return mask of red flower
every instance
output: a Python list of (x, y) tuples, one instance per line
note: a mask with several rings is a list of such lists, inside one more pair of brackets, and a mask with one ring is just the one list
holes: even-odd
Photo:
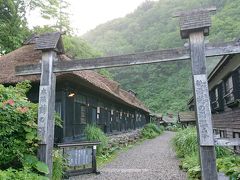
[(22, 113), (26, 113), (29, 109), (28, 107), (18, 107), (17, 110)]
[(14, 106), (15, 103), (13, 99), (9, 99), (8, 102), (9, 105)]

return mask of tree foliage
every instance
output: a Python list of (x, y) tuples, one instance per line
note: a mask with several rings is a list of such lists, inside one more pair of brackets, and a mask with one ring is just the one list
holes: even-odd
[[(199, 7), (216, 6), (218, 9), (215, 15), (212, 16), (213, 24), (208, 38), (210, 42), (219, 42), (232, 40), (239, 36), (240, 32), (240, 24), (238, 19), (240, 18), (240, 11), (239, 6), (240, 0), (162, 0), (157, 2), (147, 1), (138, 7), (133, 13), (129, 14), (123, 18), (113, 20), (99, 26), (83, 36), (89, 43), (106, 55), (111, 55), (156, 50), (183, 46), (186, 40), (181, 40), (179, 29), (178, 18), (172, 18), (173, 14), (179, 11), (183, 11)], [(133, 67), (116, 68), (110, 71), (113, 75), (114, 79), (120, 82), (124, 89), (134, 89), (138, 94), (140, 99), (144, 101), (147, 106), (152, 110), (160, 112), (187, 110), (187, 102), (192, 95), (191, 70), (190, 63), (186, 61), (177, 63), (166, 63), (151, 65), (145, 65)], [(212, 58), (207, 63), (208, 73), (220, 59)]]
[[(69, 17), (67, 11), (66, 11), (69, 5), (66, 1), (62, 0), (4, 0), (0, 0), (0, 54), (5, 54), (12, 51), (21, 46), (22, 43), (31, 33), (27, 25), (26, 13), (31, 11), (37, 8), (41, 13), (42, 18), (50, 19), (55, 23), (47, 28), (56, 29), (64, 31), (71, 32)], [(36, 27), (39, 31), (40, 26)]]
[(23, 39), (27, 36), (28, 32), (28, 30), (26, 24), (27, 24), (25, 16), (25, 5), (24, 1), (18, 0), (19, 1), (7, 0), (1, 0), (0, 3), (0, 54), (8, 53), (14, 49), (15, 49), (21, 45)]
[(90, 58), (100, 56), (101, 53), (93, 48), (84, 40), (77, 36), (74, 36), (66, 35), (64, 36), (63, 37), (64, 47), (67, 55), (68, 55), (73, 58)]

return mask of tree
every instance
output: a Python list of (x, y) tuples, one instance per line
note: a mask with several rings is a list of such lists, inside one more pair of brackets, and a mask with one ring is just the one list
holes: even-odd
[(68, 14), (70, 4), (67, 1), (63, 0), (43, 0), (38, 2), (38, 6), (40, 9), (41, 14), (42, 18), (49, 20), (51, 20), (52, 24), (45, 25), (46, 28), (48, 26), (54, 29), (56, 31), (62, 32), (66, 32), (68, 34), (72, 34), (72, 30), (73, 31), (71, 27), (69, 17), (69, 12)]
[[(35, 9), (39, 9), (43, 18), (48, 18), (55, 19), (55, 24), (51, 27), (50, 25), (47, 29), (61, 30), (71, 32), (70, 23), (68, 15), (66, 11), (69, 5), (66, 1), (62, 0), (0, 0), (0, 54), (4, 54), (10, 52), (15, 49), (21, 46), (22, 43), (30, 33), (30, 31), (27, 26), (26, 12), (31, 11)], [(37, 27), (39, 31), (42, 28)]]
[(24, 1), (18, 0), (19, 1), (7, 0), (1, 0), (0, 3), (0, 54), (4, 54), (9, 52), (15, 49), (20, 46), (24, 38), (28, 35), (27, 22), (25, 16), (25, 5)]

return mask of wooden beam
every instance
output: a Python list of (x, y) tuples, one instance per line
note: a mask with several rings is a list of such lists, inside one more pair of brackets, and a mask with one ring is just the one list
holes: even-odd
[(240, 139), (238, 138), (217, 138), (213, 141), (215, 141), (215, 145), (218, 146), (240, 146)]
[[(58, 72), (64, 72), (86, 70), (98, 69), (103, 68), (108, 68), (126, 66), (157, 63), (163, 62), (176, 61), (185, 60), (190, 59), (190, 52), (189, 48), (179, 48), (175, 49), (171, 49), (155, 51), (138, 53), (115, 56), (86, 59), (77, 59), (73, 61), (60, 62), (54, 62), (54, 67), (53, 72), (57, 73)], [(240, 53), (240, 46), (239, 42), (232, 42), (218, 44), (206, 45), (205, 51), (206, 53), (206, 57), (223, 56), (223, 55)], [(20, 66), (16, 67), (16, 75), (24, 75), (41, 74), (41, 64), (36, 64), (32, 65)]]

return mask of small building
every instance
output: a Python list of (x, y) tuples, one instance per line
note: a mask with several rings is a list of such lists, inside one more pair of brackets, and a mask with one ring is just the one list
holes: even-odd
[[(63, 142), (80, 141), (84, 139), (84, 130), (87, 124), (96, 124), (106, 133), (115, 133), (127, 131), (143, 127), (146, 123), (150, 121), (149, 111), (140, 100), (136, 97), (136, 93), (126, 91), (120, 88), (120, 85), (116, 82), (106, 78), (94, 71), (88, 70), (83, 71), (63, 73), (56, 73), (56, 98), (55, 109), (60, 115), (63, 121), (63, 129), (55, 128), (55, 142)], [(42, 58), (42, 51), (38, 50), (37, 47), (42, 46), (46, 46), (44, 41), (38, 44), (38, 40), (40, 36), (44, 36), (47, 41), (56, 42), (56, 46), (58, 53), (58, 57), (59, 61), (71, 61), (71, 59), (64, 54), (62, 41), (60, 33), (48, 33), (38, 36), (32, 36), (25, 42), (23, 46), (1, 57), (0, 58), (0, 83), (6, 85), (13, 85), (24, 80), (30, 80), (32, 87), (28, 95), (29, 99), (37, 104), (39, 95), (40, 75), (15, 76), (15, 66), (34, 64), (40, 63)]]
[(182, 124), (183, 127), (186, 127), (190, 125), (196, 125), (195, 111), (187, 111), (185, 112), (179, 112), (178, 115), (178, 121), (181, 125)]
[[(238, 54), (236, 55), (227, 55), (223, 57), (208, 76), (208, 80), (210, 99), (212, 115), (213, 125), (214, 130), (215, 134), (219, 134), (223, 138), (240, 138), (240, 103), (239, 105), (240, 99), (240, 55)], [(194, 110), (194, 99), (192, 98), (188, 104), (190, 110)], [(235, 150), (240, 150), (240, 147), (235, 147)]]
[(163, 121), (163, 125), (165, 126), (169, 126), (175, 124), (176, 122), (175, 117), (174, 119), (173, 113), (167, 113), (167, 115), (163, 115), (162, 119)]
[(152, 113), (150, 115), (150, 121), (158, 125), (163, 125), (164, 122), (162, 118), (163, 116), (163, 115), (159, 113), (160, 114)]

